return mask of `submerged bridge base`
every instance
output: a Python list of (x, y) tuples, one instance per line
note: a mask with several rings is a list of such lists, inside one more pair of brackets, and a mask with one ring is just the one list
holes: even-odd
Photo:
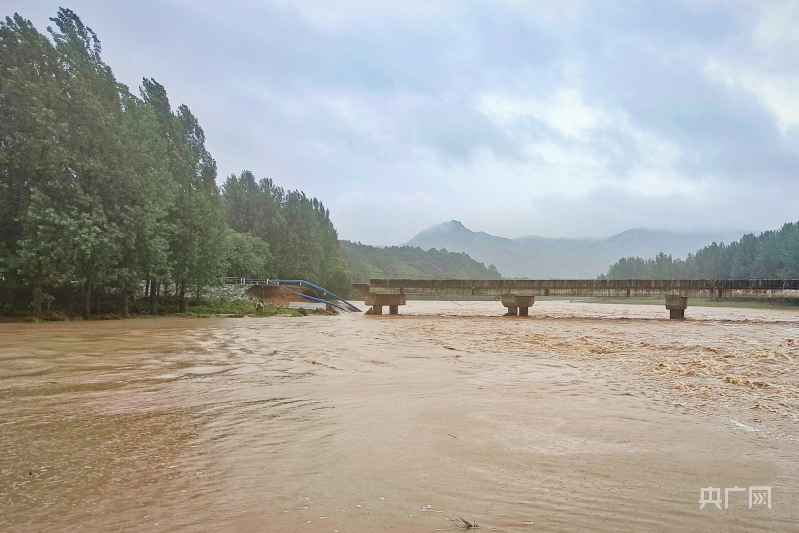
[(529, 316), (529, 307), (532, 307), (535, 301), (535, 296), (523, 296), (503, 295), (501, 297), (502, 305), (506, 307), (508, 310), (505, 316)]
[(372, 306), (372, 314), (383, 315), (383, 307), (388, 306), (390, 315), (398, 315), (400, 305), (406, 305), (406, 295), (464, 295), (497, 297), (507, 309), (506, 316), (528, 316), (537, 296), (590, 297), (653, 297), (664, 298), (671, 319), (684, 319), (688, 298), (719, 298), (728, 297), (758, 299), (799, 299), (799, 280), (754, 280), (738, 279), (714, 280), (429, 280), (373, 279), (367, 284), (352, 284), (353, 292), (363, 295), (367, 306)]
[(372, 314), (375, 315), (383, 315), (383, 306), (388, 306), (390, 315), (399, 315), (399, 305), (406, 305), (406, 299), (404, 294), (384, 294), (380, 293), (376, 294), (368, 293), (365, 296), (365, 304), (371, 306)]
[(687, 308), (687, 297), (676, 295), (666, 296), (666, 307), (670, 312), (670, 319), (685, 319), (685, 311)]

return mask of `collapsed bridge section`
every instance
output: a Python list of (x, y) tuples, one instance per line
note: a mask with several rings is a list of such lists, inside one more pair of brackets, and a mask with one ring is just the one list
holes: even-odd
[(389, 314), (398, 314), (400, 305), (405, 305), (407, 295), (464, 295), (497, 297), (508, 310), (507, 316), (527, 316), (536, 296), (589, 297), (653, 297), (664, 298), (672, 319), (684, 318), (688, 298), (795, 299), (799, 299), (799, 280), (730, 279), (690, 280), (421, 280), (399, 279), (371, 279), (368, 284), (352, 284), (352, 291), (363, 296), (367, 305), (372, 306), (372, 314), (381, 315), (384, 306), (389, 306)]

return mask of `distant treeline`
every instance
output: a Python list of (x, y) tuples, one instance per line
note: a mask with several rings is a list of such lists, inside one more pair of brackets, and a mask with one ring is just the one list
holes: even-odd
[(637, 257), (622, 258), (610, 267), (606, 275), (601, 275), (599, 279), (780, 279), (799, 279), (799, 223), (785, 223), (781, 229), (764, 232), (757, 236), (753, 234), (744, 235), (740, 240), (729, 244), (715, 243), (705, 247), (683, 260), (661, 253), (654, 258), (645, 259)]
[(488, 267), (476, 261), (466, 254), (433, 249), (425, 251), (418, 247), (405, 246), (380, 248), (341, 240), (341, 253), (351, 269), (353, 282), (362, 283), (367, 282), (372, 278), (439, 279), (501, 279), (501, 276), (493, 264)]
[(144, 79), (138, 97), (116, 80), (110, 67), (102, 62), (100, 40), (71, 10), (59, 9), (49, 39), (18, 15), (0, 22), (0, 283), (1, 305), (11, 309), (30, 304), (37, 313), (51, 304), (88, 315), (104, 302), (125, 313), (136, 298), (142, 296), (153, 313), (165, 291), (170, 293), (185, 311), (187, 291), (199, 295), (204, 287), (218, 283), (222, 276), (307, 278), (341, 291), (349, 286), (349, 273), (338, 255), (338, 236), (322, 203), (297, 191), (286, 191), (267, 180), (256, 181), (250, 172), (228, 178), (221, 190), (216, 185), (217, 165), (205, 147), (204, 130), (185, 104), (173, 110), (163, 86), (151, 79)]

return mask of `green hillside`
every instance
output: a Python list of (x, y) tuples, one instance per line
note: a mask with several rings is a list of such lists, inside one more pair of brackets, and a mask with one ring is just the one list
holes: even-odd
[(731, 278), (792, 279), (799, 277), (799, 223), (785, 223), (779, 230), (766, 231), (757, 236), (753, 234), (744, 235), (740, 240), (727, 244), (715, 242), (689, 255), (685, 260), (675, 259), (664, 253), (648, 259), (637, 257), (623, 257), (613, 264), (601, 279), (727, 279)]
[(493, 265), (486, 267), (484, 263), (479, 263), (466, 254), (433, 249), (425, 251), (420, 248), (407, 246), (381, 248), (348, 241), (340, 241), (340, 252), (352, 272), (352, 282), (357, 283), (364, 283), (373, 278), (436, 279), (501, 279), (501, 275)]

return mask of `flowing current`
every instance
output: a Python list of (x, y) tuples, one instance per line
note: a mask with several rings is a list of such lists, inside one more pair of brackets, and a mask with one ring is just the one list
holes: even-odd
[[(0, 324), (0, 530), (5, 532), (74, 531), (274, 532), (457, 531), (475, 523), (488, 531), (799, 531), (799, 310), (688, 308), (686, 321), (670, 321), (663, 306), (538, 302), (528, 318), (500, 317), (504, 309), (496, 302), (412, 302), (397, 317), (357, 315), (228, 319), (138, 319), (102, 322)], [(749, 487), (770, 487), (771, 509), (756, 496), (750, 509)], [(702, 488), (720, 488), (721, 505), (699, 503)]]

